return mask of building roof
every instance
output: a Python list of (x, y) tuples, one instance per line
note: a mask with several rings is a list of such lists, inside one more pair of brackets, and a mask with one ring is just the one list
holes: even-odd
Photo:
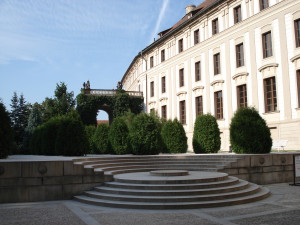
[(187, 14), (180, 20), (170, 28), (164, 30), (157, 34), (161, 37), (155, 41), (140, 52), (137, 54), (126, 71), (122, 78), (121, 82), (123, 83), (125, 77), (134, 63), (138, 58), (140, 56), (145, 52), (149, 51), (151, 49), (169, 37), (178, 30), (180, 29), (187, 24), (193, 21), (200, 16), (205, 14), (206, 12), (212, 8), (225, 0), (206, 0), (194, 8), (191, 12)]

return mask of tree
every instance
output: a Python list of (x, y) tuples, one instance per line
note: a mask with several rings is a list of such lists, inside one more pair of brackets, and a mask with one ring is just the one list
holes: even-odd
[(57, 84), (54, 93), (54, 98), (46, 98), (44, 102), (43, 103), (44, 109), (45, 107), (45, 119), (47, 120), (54, 116), (65, 115), (70, 112), (75, 110), (75, 103), (74, 94), (73, 92), (69, 92), (68, 93), (66, 84), (64, 82), (60, 82), (60, 84)]
[(94, 133), (93, 138), (92, 136), (93, 149), (93, 153), (100, 154), (107, 154), (111, 152), (111, 149), (108, 136), (109, 132), (109, 126), (106, 124), (99, 124)]
[(11, 127), (11, 123), (10, 119), (9, 114), (6, 110), (6, 109), (3, 103), (1, 101), (0, 104), (0, 158), (5, 158), (7, 157), (9, 153), (11, 153), (14, 147), (14, 140), (13, 131)]
[(176, 119), (172, 120), (174, 121), (170, 120), (166, 121), (163, 125), (161, 132), (162, 139), (164, 144), (166, 147), (167, 153), (186, 153), (188, 147), (187, 143), (187, 139), (185, 131), (181, 123)]
[(261, 117), (255, 108), (251, 107), (242, 107), (237, 110), (234, 115), (231, 121), (230, 128), (230, 141), (232, 148), (235, 153), (254, 154), (270, 153), (272, 144), (272, 140), (270, 131), (267, 125), (265, 120)]
[(128, 127), (125, 121), (125, 116), (121, 117), (116, 117), (110, 127), (109, 132), (109, 140), (113, 149), (116, 154), (127, 154), (131, 153), (131, 151), (129, 139), (129, 132)]
[(199, 115), (196, 119), (194, 127), (193, 142), (193, 148), (195, 153), (216, 153), (219, 151), (221, 143), (220, 136), (220, 131), (216, 120), (215, 117), (209, 114), (205, 114), (203, 115)]
[(22, 93), (19, 98), (16, 92), (14, 92), (14, 94), (11, 100), (11, 111), (10, 116), (15, 136), (15, 140), (18, 148), (17, 150), (19, 154), (23, 149), (23, 141), (25, 130), (26, 126), (27, 128), (27, 123), (30, 111), (30, 105), (26, 103), (26, 102), (24, 97)]

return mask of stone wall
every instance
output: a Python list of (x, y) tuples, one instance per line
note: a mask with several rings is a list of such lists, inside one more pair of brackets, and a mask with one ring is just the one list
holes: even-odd
[(244, 157), (236, 162), (232, 163), (224, 169), (218, 172), (224, 172), (228, 174), (250, 182), (262, 185), (264, 184), (281, 183), (288, 182), (292, 183), (294, 180), (294, 172), (293, 155), (295, 154), (289, 153), (281, 153), (277, 154), (271, 154), (249, 155), (244, 155)]
[(33, 161), (25, 162), (0, 162), (0, 203), (17, 202), (27, 202), (40, 201), (55, 200), (70, 199), (75, 195), (99, 185), (103, 183), (104, 179), (103, 173), (96, 173), (91, 169), (85, 169), (80, 165), (74, 165), (72, 161)]

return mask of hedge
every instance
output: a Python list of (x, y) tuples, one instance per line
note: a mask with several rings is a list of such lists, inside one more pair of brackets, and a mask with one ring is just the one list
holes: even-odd
[(131, 149), (129, 138), (129, 132), (128, 127), (123, 117), (116, 117), (110, 127), (109, 134), (109, 140), (111, 144), (113, 150), (115, 154), (128, 154), (132, 152)]

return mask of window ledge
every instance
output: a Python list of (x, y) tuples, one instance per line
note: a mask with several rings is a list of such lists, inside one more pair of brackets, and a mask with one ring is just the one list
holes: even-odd
[(225, 121), (225, 118), (221, 118), (223, 119), (215, 119), (218, 121)]
[(263, 115), (276, 114), (281, 112), (278, 110), (275, 111), (262, 113), (264, 114)]
[(300, 111), (300, 107), (296, 108), (295, 109)]

